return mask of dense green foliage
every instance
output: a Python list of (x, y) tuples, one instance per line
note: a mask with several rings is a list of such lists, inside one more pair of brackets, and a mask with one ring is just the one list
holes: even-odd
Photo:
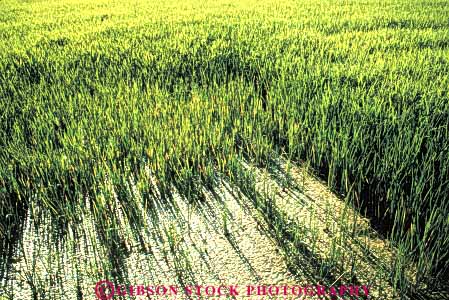
[[(142, 1), (7, 1), (0, 2), (0, 231), (5, 238), (32, 199), (67, 222), (76, 222), (77, 200), (88, 195), (100, 213), (106, 204), (96, 198), (97, 188), (109, 177), (117, 186), (129, 174), (142, 179), (147, 165), (164, 192), (174, 184), (190, 196), (196, 184), (211, 184), (216, 172), (235, 178), (241, 158), (268, 165), (271, 158), (281, 155), (297, 160), (306, 160), (336, 189), (382, 226), (405, 258), (398, 259), (397, 272), (401, 273), (410, 260), (418, 265), (418, 282), (447, 275), (449, 254), (449, 1), (318, 1), (214, 1), (153, 4)], [(144, 185), (139, 185), (140, 193), (150, 193)]]

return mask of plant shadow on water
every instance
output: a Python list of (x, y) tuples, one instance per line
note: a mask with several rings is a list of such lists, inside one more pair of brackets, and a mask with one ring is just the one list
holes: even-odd
[[(346, 243), (351, 244), (351, 248), (363, 256), (359, 258), (368, 264), (382, 270), (388, 277), (389, 284), (393, 284), (394, 280), (389, 273), (392, 267), (379, 252), (372, 248), (359, 238), (368, 232), (369, 237), (375, 240), (386, 240), (384, 236), (388, 234), (392, 229), (393, 219), (389, 224), (385, 219), (381, 225), (382, 220), (375, 217), (375, 213), (366, 212), (367, 207), (371, 207), (362, 201), (362, 207), (352, 206), (343, 196), (334, 194), (334, 199), (350, 209), (351, 213), (357, 215), (356, 219), (360, 217), (364, 218), (368, 217), (368, 223), (363, 225), (359, 225), (355, 223), (348, 227), (344, 224), (339, 224), (339, 229), (344, 233), (347, 238)], [(267, 170), (271, 179), (275, 181), (285, 194), (295, 195), (296, 193), (302, 194), (304, 182), (298, 182), (297, 174), (292, 176), (290, 168), (291, 164), (281, 160), (275, 160), (267, 164)], [(447, 284), (439, 282), (440, 289), (436, 290), (429, 286), (425, 288), (416, 289), (412, 288), (406, 291), (403, 296), (409, 299), (449, 299)], [(317, 204), (317, 198), (313, 198), (305, 192), (305, 199), (296, 196), (297, 204), (307, 206), (307, 202)], [(362, 284), (355, 275), (351, 279), (351, 284)], [(412, 286), (412, 281), (406, 277), (407, 285)], [(393, 255), (396, 255), (394, 245), (390, 245), (394, 248), (385, 251), (393, 251)], [(330, 217), (339, 223), (338, 218)], [(369, 198), (363, 191), (362, 194), (362, 200), (364, 195)], [(321, 182), (322, 186), (326, 186), (325, 182)], [(371, 203), (372, 207), (375, 204)], [(293, 170), (295, 168), (293, 163)], [(295, 170), (293, 173), (299, 171)]]
[[(5, 197), (5, 199), (0, 199), (1, 214), (0, 218), (2, 222), (0, 230), (0, 280), (8, 278), (12, 263), (13, 263), (15, 250), (20, 246), (19, 244), (22, 239), (25, 221), (26, 221), (28, 210), (26, 203), (17, 199), (17, 194), (13, 193), (5, 195), (1, 193), (0, 197)], [(9, 204), (14, 203), (14, 205), (7, 205), (10, 200)]]
[[(178, 283), (182, 286), (193, 284), (207, 284), (204, 278), (212, 278), (226, 285), (219, 273), (204, 250), (204, 245), (194, 231), (189, 238), (192, 219), (187, 214), (195, 214), (210, 239), (207, 244), (214, 243), (213, 239), (219, 239), (229, 245), (228, 250), (234, 253), (236, 258), (254, 281), (247, 284), (254, 284), (266, 279), (259, 272), (259, 266), (253, 265), (254, 259), (252, 251), (261, 251), (255, 244), (252, 250), (242, 247), (242, 243), (251, 242), (251, 237), (245, 236), (241, 224), (236, 216), (236, 211), (242, 211), (247, 218), (252, 220), (261, 236), (266, 237), (266, 241), (274, 242), (280, 251), (289, 271), (299, 280), (326, 285), (350, 284), (337, 276), (343, 272), (338, 266), (330, 264), (321, 257), (301, 238), (306, 228), (299, 226), (295, 221), (286, 215), (270, 195), (261, 193), (255, 186), (255, 179), (243, 171), (240, 177), (231, 182), (218, 176), (206, 184), (199, 179), (194, 179), (175, 181), (171, 189), (160, 190), (153, 194), (138, 192), (137, 197), (132, 188), (133, 180), (124, 178), (115, 181), (112, 187), (102, 187), (100, 195), (106, 199), (107, 204), (104, 211), (92, 215), (95, 233), (106, 257), (103, 264), (104, 277), (118, 283), (140, 284), (129, 275), (140, 270), (130, 270), (129, 258), (137, 247), (142, 255), (138, 257), (144, 260), (152, 260), (159, 264), (160, 257), (154, 252), (155, 248), (162, 248), (164, 262), (175, 275)], [(292, 180), (282, 167), (272, 165), (270, 172), (273, 179), (291, 195), (298, 191), (287, 181)], [(52, 240), (63, 245), (71, 225), (56, 218), (51, 221)], [(11, 257), (13, 244), (6, 243), (9, 247), (2, 247), (2, 257)], [(129, 241), (122, 231), (123, 224), (132, 232), (133, 243)], [(431, 297), (420, 292), (413, 295), (413, 299), (435, 299), (435, 294)], [(16, 242), (23, 231), (23, 221), (15, 229)], [(82, 299), (84, 293), (78, 281), (77, 286), (77, 299)], [(195, 254), (199, 254), (202, 268), (200, 274), (196, 265)], [(377, 257), (366, 251), (367, 257), (372, 263), (376, 261)], [(95, 206), (104, 200), (92, 198), (88, 200)], [(357, 285), (363, 284), (354, 276), (349, 283)], [(307, 205), (299, 199), (298, 205)], [(145, 203), (145, 211), (139, 205)], [(163, 272), (162, 268), (151, 271)], [(152, 241), (149, 245), (144, 239)], [(2, 270), (2, 276), (8, 273)], [(445, 295), (438, 295), (442, 300)], [(144, 221), (150, 222), (149, 227)], [(154, 190), (159, 189), (153, 185)], [(36, 294), (35, 299), (40, 299)], [(167, 273), (165, 277), (171, 276)]]
[[(309, 247), (302, 242), (288, 229), (293, 229), (287, 225), (288, 220), (280, 213), (271, 200), (266, 198), (256, 191), (254, 191), (247, 196), (257, 208), (262, 219), (256, 217), (256, 221), (259, 223), (263, 220), (267, 226), (258, 226), (262, 233), (273, 238), (282, 251), (284, 257), (290, 272), (297, 276), (304, 276), (309, 280), (329, 285), (333, 283), (338, 283), (337, 279), (330, 271), (330, 270), (322, 260), (307, 248)], [(238, 203), (249, 212), (249, 205), (241, 200)]]
[[(286, 225), (288, 221), (279, 212), (276, 208), (269, 206), (270, 201), (265, 201), (266, 208), (259, 207), (256, 212), (254, 208), (261, 204), (263, 198), (256, 190), (247, 190), (243, 193), (233, 188), (231, 183), (218, 179), (213, 186), (209, 185), (207, 189), (201, 184), (196, 185), (197, 189), (193, 193), (203, 196), (190, 197), (190, 205), (194, 204), (195, 210), (215, 232), (223, 236), (254, 278), (255, 282), (260, 282), (261, 278), (245, 252), (239, 245), (237, 239), (242, 239), (241, 233), (236, 232), (235, 228), (239, 229), (239, 225), (229, 208), (230, 202), (235, 201), (241, 210), (253, 220), (262, 236), (267, 237), (267, 240), (275, 240), (277, 245), (281, 250), (283, 254), (289, 270), (296, 276), (305, 276), (309, 281), (320, 282), (328, 285), (339, 282), (325, 262), (311, 251), (295, 237), (291, 233)], [(227, 191), (227, 195), (231, 195), (232, 200), (223, 195), (223, 188)], [(192, 194), (192, 190), (189, 188), (188, 196)], [(256, 213), (260, 214), (258, 216), (254, 215)], [(359, 283), (354, 280), (354, 284)], [(178, 190), (183, 190), (178, 187)]]

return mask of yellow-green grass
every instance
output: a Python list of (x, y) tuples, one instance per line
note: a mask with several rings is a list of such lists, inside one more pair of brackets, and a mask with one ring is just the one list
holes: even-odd
[[(411, 261), (417, 266), (414, 289), (436, 284), (448, 276), (449, 242), (449, 95), (449, 3), (445, 1), (269, 1), (111, 1), (6, 1), (0, 3), (0, 229), (3, 249), (9, 249), (30, 204), (35, 203), (51, 213), (59, 226), (80, 222), (78, 212), (85, 204), (78, 199), (88, 198), (100, 226), (107, 230), (115, 221), (110, 215), (111, 204), (101, 196), (103, 183), (110, 180), (119, 192), (119, 199), (136, 226), (144, 226), (136, 213), (138, 205), (126, 192), (126, 180), (131, 174), (139, 181), (138, 190), (143, 199), (154, 192), (146, 183), (145, 167), (156, 180), (162, 198), (169, 197), (173, 184), (187, 198), (201, 200), (200, 186), (213, 187), (216, 174), (222, 174), (251, 194), (252, 187), (240, 162), (244, 160), (269, 167), (278, 156), (307, 161), (331, 187), (364, 213), (387, 235), (400, 253), (391, 272), (392, 285), (399, 290), (412, 289), (404, 274)], [(2, 267), (7, 264), (7, 254), (2, 255)]]

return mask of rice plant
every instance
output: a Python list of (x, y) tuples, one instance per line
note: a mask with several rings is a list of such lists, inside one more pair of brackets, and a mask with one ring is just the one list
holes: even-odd
[[(355, 0), (211, 1), (120, 1), (54, 0), (32, 1), (3, 0), (0, 4), (0, 230), (1, 250), (0, 275), (5, 274), (28, 212), (34, 204), (52, 215), (55, 229), (81, 223), (79, 211), (89, 208), (104, 235), (101, 241), (113, 248), (121, 242), (117, 232), (116, 201), (126, 208), (126, 218), (133, 224), (135, 233), (144, 225), (139, 208), (151, 205), (149, 198), (170, 199), (173, 188), (193, 202), (202, 200), (202, 187), (213, 188), (217, 176), (222, 176), (240, 188), (267, 217), (279, 238), (287, 232), (289, 220), (254, 191), (253, 183), (242, 161), (269, 170), (279, 157), (307, 164), (337, 193), (345, 196), (347, 202), (371, 220), (371, 225), (399, 249), (395, 264), (388, 269), (392, 285), (401, 293), (441, 286), (449, 277), (449, 42), (449, 2), (424, 0)], [(406, 278), (404, 271), (411, 263), (417, 268), (412, 281)], [(296, 241), (284, 246), (291, 254), (298, 250)], [(128, 177), (137, 181), (135, 193), (131, 191)], [(223, 231), (227, 232), (227, 221), (223, 213)], [(333, 263), (343, 254), (336, 250)], [(285, 176), (284, 185), (291, 179)]]

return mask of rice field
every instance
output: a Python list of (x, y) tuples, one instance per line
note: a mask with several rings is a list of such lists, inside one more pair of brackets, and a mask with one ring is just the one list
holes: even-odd
[(371, 299), (446, 299), (449, 295), (449, 82), (449, 1), (445, 0), (274, 0), (130, 1), (108, 0), (0, 0), (0, 299), (95, 299), (94, 286), (101, 279), (133, 284), (143, 281), (164, 284), (346, 284), (371, 285)]

